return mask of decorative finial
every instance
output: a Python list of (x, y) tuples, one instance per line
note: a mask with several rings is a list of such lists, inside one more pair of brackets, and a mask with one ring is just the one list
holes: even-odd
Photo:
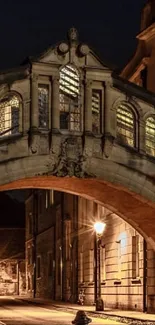
[(78, 40), (78, 31), (73, 27), (69, 29), (71, 30), (68, 31), (68, 38), (71, 43), (73, 42), (77, 42)]

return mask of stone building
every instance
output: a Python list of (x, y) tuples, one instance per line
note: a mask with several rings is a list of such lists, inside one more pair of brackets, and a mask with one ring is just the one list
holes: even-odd
[(131, 60), (123, 70), (120, 76), (154, 93), (155, 91), (155, 64), (154, 62), (155, 50), (155, 0), (148, 0), (142, 12), (141, 19), (141, 28), (140, 33), (136, 36), (138, 44), (135, 54)]
[(25, 228), (24, 217), (25, 213), (23, 204), (19, 202), (18, 203), (12, 195), (11, 197), (11, 193), (0, 193), (0, 209), (2, 218), (0, 218), (0, 295), (24, 295), (26, 292), (25, 266)]
[[(155, 288), (154, 267), (155, 233), (154, 213), (155, 209), (154, 163), (155, 151), (155, 98), (153, 75), (146, 80), (146, 70), (142, 67), (138, 70), (140, 60), (152, 62), (148, 59), (153, 53), (153, 38), (152, 19), (143, 24), (143, 33), (138, 50), (138, 54), (122, 72), (120, 76), (113, 72), (109, 66), (96, 55), (88, 45), (81, 42), (76, 29), (71, 28), (65, 41), (60, 42), (37, 57), (30, 57), (24, 61), (20, 68), (0, 73), (0, 148), (1, 160), (0, 169), (0, 190), (19, 188), (35, 188), (26, 202), (26, 255), (27, 289), (30, 295), (41, 296), (48, 296), (55, 300), (63, 299), (77, 302), (79, 288), (84, 288), (87, 303), (94, 303), (93, 255), (93, 244), (89, 221), (100, 214), (107, 224), (103, 240), (102, 263), (102, 292), (107, 306), (151, 311), (155, 310)], [(153, 1), (148, 1), (148, 6), (152, 6)], [(147, 276), (146, 273), (146, 258), (147, 260)], [(147, 28), (152, 29), (149, 34)]]
[(0, 228), (0, 285), (0, 295), (4, 296), (5, 295), (25, 295), (26, 293), (25, 265), (25, 229), (19, 228)]
[[(143, 237), (133, 228), (119, 216), (100, 205), (87, 199), (70, 194), (44, 190), (35, 190), (26, 203), (26, 224), (27, 234), (26, 238), (27, 274), (27, 291), (31, 297), (45, 297), (60, 301), (61, 300), (77, 303), (79, 291), (83, 289), (85, 293), (85, 304), (94, 304), (95, 300), (94, 265), (94, 230), (93, 228), (95, 221), (102, 219), (105, 223), (106, 227), (102, 237), (100, 254), (101, 262), (101, 293), (106, 307), (115, 308), (137, 310), (153, 312), (155, 308), (153, 304), (155, 285), (155, 253), (146, 243)], [(34, 218), (36, 230), (33, 233)]]

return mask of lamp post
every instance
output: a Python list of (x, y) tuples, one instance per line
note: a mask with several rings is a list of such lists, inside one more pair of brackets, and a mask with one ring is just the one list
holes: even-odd
[(101, 297), (101, 285), (100, 260), (100, 254), (101, 242), (101, 238), (105, 228), (106, 224), (100, 221), (99, 221), (94, 224), (95, 235), (94, 248), (94, 258), (95, 262), (94, 273), (95, 291), (95, 295), (96, 311), (103, 311), (104, 309), (104, 303)]

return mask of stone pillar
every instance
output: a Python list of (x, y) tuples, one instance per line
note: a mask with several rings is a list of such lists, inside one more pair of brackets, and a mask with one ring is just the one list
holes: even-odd
[(86, 80), (85, 85), (85, 103), (84, 120), (84, 129), (86, 134), (92, 133), (92, 81), (90, 80)]
[(53, 132), (54, 130), (56, 131), (60, 129), (60, 112), (59, 95), (59, 78), (58, 76), (54, 76), (52, 80), (52, 110), (51, 114), (52, 120), (52, 128)]
[(32, 97), (31, 104), (31, 129), (33, 130), (38, 129), (39, 122), (38, 109), (38, 75), (34, 74), (32, 74), (31, 81), (31, 99)]
[(111, 84), (110, 82), (106, 82), (105, 95), (105, 103), (104, 107), (105, 111), (105, 121), (104, 126), (105, 124), (105, 129), (104, 131), (105, 135), (110, 135), (112, 132), (114, 136), (115, 134), (116, 136), (116, 115), (114, 111), (114, 114), (111, 114), (112, 106), (112, 95)]
[(147, 312), (150, 313), (155, 313), (155, 253), (151, 246), (148, 243), (147, 246)]
[(139, 136), (138, 133), (138, 127), (136, 124), (136, 138), (137, 138), (136, 140), (138, 141), (138, 135), (139, 137), (139, 152), (143, 154), (144, 153), (145, 155), (145, 121), (144, 121), (141, 119), (140, 118), (139, 125)]

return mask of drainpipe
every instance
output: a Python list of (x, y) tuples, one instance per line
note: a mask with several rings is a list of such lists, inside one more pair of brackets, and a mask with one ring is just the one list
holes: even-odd
[[(53, 228), (53, 238), (54, 236), (53, 241), (54, 249), (53, 264), (53, 270), (54, 268), (53, 273), (53, 299), (56, 300), (56, 216), (55, 217), (55, 224)], [(56, 210), (55, 209), (55, 213), (56, 215)]]
[(37, 227), (38, 205), (37, 195), (37, 191), (34, 190), (33, 195), (33, 263), (34, 271), (33, 269), (34, 274), (33, 281), (33, 298), (37, 297), (36, 296), (36, 241)]
[(64, 235), (64, 193), (61, 193), (61, 300), (64, 300), (64, 293), (65, 295), (64, 288), (64, 277), (65, 279), (64, 275), (65, 270), (66, 271), (64, 267), (64, 241), (63, 243)]
[(147, 312), (147, 244), (145, 238), (143, 241), (143, 312)]
[(19, 286), (20, 288), (19, 283), (19, 263), (21, 262), (17, 261), (17, 295), (21, 294), (20, 293)]
[(76, 234), (76, 266), (75, 264), (76, 268), (76, 281), (75, 279), (76, 283), (76, 303), (78, 300), (78, 291), (79, 293), (78, 286), (78, 271), (79, 267), (77, 266), (79, 266), (78, 255), (78, 242), (79, 244), (78, 237), (78, 198), (80, 197), (76, 196), (75, 197), (75, 214), (74, 216), (76, 220), (76, 228), (75, 226), (76, 230), (75, 228)]

